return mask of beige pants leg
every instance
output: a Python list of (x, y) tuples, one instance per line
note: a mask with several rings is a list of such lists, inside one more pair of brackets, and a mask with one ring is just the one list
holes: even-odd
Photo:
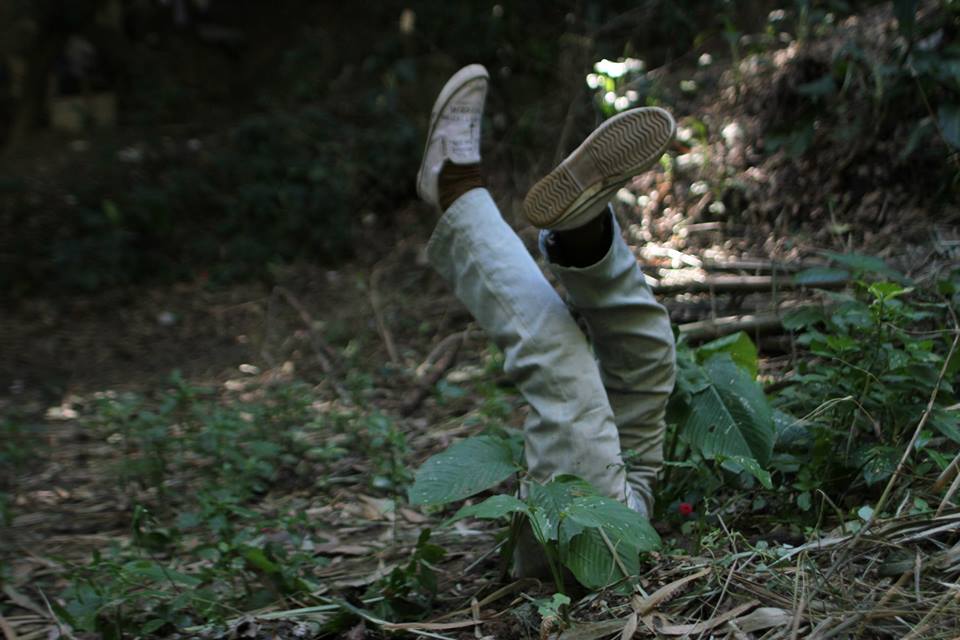
[[(642, 497), (648, 513), (652, 513), (655, 480), (663, 464), (664, 413), (675, 380), (675, 344), (667, 312), (654, 298), (631, 251), (622, 238), (614, 215), (613, 243), (603, 259), (587, 268), (567, 268), (551, 263), (550, 267), (567, 290), (570, 306), (578, 311), (585, 320), (600, 367), (601, 377), (615, 417), (623, 450), (635, 452), (636, 457), (631, 458), (628, 480), (635, 493)], [(545, 237), (543, 233), (540, 242), (543, 253)]]
[[(461, 196), (442, 216), (427, 247), (429, 261), (447, 281), (484, 330), (505, 353), (505, 369), (531, 407), (531, 414), (524, 428), (525, 451), (530, 477), (542, 483), (560, 474), (574, 474), (592, 483), (603, 495), (626, 502), (636, 502), (626, 482), (617, 427), (599, 369), (588, 342), (564, 304), (513, 230), (507, 225), (486, 189), (474, 189)], [(620, 384), (611, 378), (620, 405), (622, 396), (644, 386), (644, 381), (611, 362), (609, 377), (621, 371), (630, 381)], [(615, 327), (632, 321), (629, 312), (616, 314)], [(627, 402), (621, 411), (638, 411), (638, 404)], [(617, 287), (604, 289), (618, 296), (627, 295)], [(635, 444), (644, 437), (629, 430)], [(632, 337), (636, 333), (625, 328), (620, 332)], [(614, 337), (610, 332), (601, 331), (598, 335)], [(615, 310), (621, 307), (615, 303), (607, 306)], [(655, 345), (663, 342), (658, 333)], [(648, 311), (639, 311), (644, 320)], [(618, 252), (618, 265), (624, 257)], [(658, 357), (667, 361), (665, 352)], [(631, 417), (630, 425), (639, 423)]]

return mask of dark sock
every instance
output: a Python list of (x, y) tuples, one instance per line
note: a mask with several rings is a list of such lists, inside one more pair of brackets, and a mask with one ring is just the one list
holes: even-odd
[(584, 268), (599, 262), (609, 251), (613, 238), (612, 214), (609, 209), (604, 209), (601, 214), (581, 226), (567, 230), (551, 232), (547, 237), (546, 245), (549, 258), (554, 263), (564, 267)]
[(483, 187), (484, 183), (481, 173), (480, 164), (457, 165), (450, 162), (445, 162), (438, 176), (438, 199), (441, 210), (445, 211), (451, 205), (462, 195), (471, 189)]

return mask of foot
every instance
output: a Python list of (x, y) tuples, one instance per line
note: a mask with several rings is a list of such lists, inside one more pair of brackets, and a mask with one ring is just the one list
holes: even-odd
[(612, 195), (634, 176), (650, 168), (662, 155), (675, 135), (676, 124), (672, 116), (663, 109), (655, 107), (643, 107), (625, 111), (607, 120), (588, 136), (586, 140), (551, 172), (532, 187), (524, 200), (524, 212), (530, 223), (539, 228), (565, 230), (581, 226), (601, 213)]
[(480, 64), (472, 64), (461, 69), (450, 78), (441, 91), (433, 107), (422, 163), (417, 178), (417, 192), (424, 201), (437, 207), (441, 206), (438, 190), (438, 178), (446, 162), (458, 165), (475, 165), (480, 163), (480, 128), (489, 77), (487, 70)]

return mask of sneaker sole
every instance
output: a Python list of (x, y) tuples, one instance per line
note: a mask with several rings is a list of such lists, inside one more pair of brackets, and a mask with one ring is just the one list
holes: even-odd
[[(464, 85), (479, 78), (489, 81), (489, 73), (483, 65), (477, 64), (471, 64), (462, 68), (449, 78), (441, 90), (432, 108), (429, 126), (423, 153), (421, 157), (425, 159), (435, 128), (438, 116), (456, 92)], [(417, 177), (417, 187), (418, 195), (423, 198), (421, 191), (421, 178), (423, 170), (423, 164), (421, 164)]]
[(531, 188), (524, 200), (524, 212), (530, 223), (537, 227), (559, 230), (572, 228), (588, 222), (584, 218), (599, 202), (606, 201), (632, 177), (650, 168), (660, 158), (675, 135), (676, 123), (668, 111), (655, 107), (644, 107), (623, 112), (609, 119), (588, 136), (584, 142), (558, 166)]

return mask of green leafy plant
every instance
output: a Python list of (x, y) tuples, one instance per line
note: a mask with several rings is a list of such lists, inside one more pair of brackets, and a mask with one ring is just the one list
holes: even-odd
[[(461, 508), (447, 523), (468, 517), (497, 520), (512, 519), (514, 539), (524, 522), (528, 524), (549, 565), (558, 589), (563, 590), (562, 567), (569, 569), (580, 583), (594, 590), (617, 583), (629, 585), (630, 580), (638, 574), (640, 553), (657, 549), (661, 541), (646, 519), (615, 500), (600, 496), (589, 484), (574, 476), (561, 476), (545, 484), (526, 482), (527, 491), (524, 499), (502, 494), (494, 495), (479, 503)], [(517, 438), (483, 435), (463, 440), (427, 460), (418, 471), (409, 495), (412, 504), (441, 505), (464, 499), (496, 486), (508, 477), (522, 472), (520, 443)]]
[[(919, 1), (915, 0), (897, 0), (891, 4), (902, 37), (888, 42), (866, 42), (849, 39), (836, 49), (829, 60), (809, 59), (805, 61), (807, 71), (820, 67), (819, 74), (812, 72), (802, 81), (789, 88), (791, 113), (778, 115), (779, 122), (772, 122), (766, 146), (770, 152), (781, 148), (794, 157), (804, 156), (820, 139), (864, 149), (872, 140), (895, 137), (902, 142), (897, 160), (912, 169), (926, 162), (932, 167), (942, 167), (944, 156), (954, 156), (960, 147), (960, 52), (947, 34), (954, 30), (960, 10), (956, 3), (948, 0), (931, 3), (922, 20), (918, 20)], [(811, 2), (799, 2), (797, 8), (796, 35), (799, 41), (807, 37), (809, 20), (825, 18), (829, 14), (812, 10)], [(952, 186), (956, 188), (960, 175), (960, 165), (949, 163), (953, 174)], [(938, 192), (951, 187), (948, 182), (930, 186)]]
[[(741, 332), (691, 349), (682, 338), (678, 343), (676, 387), (668, 405), (667, 418), (670, 427), (666, 457), (669, 465), (665, 480), (668, 492), (677, 497), (694, 484), (700, 488), (719, 487), (721, 470), (736, 473), (747, 472), (767, 488), (773, 488), (768, 468), (777, 435), (772, 408), (756, 380), (758, 368), (757, 349), (747, 335)], [(685, 477), (671, 485), (670, 480), (674, 468), (686, 469)]]
[(164, 391), (151, 397), (133, 394), (102, 397), (92, 408), (93, 414), (84, 419), (90, 430), (124, 451), (124, 461), (115, 467), (118, 480), (136, 502), (129, 543), (116, 544), (71, 569), (60, 615), (76, 630), (110, 637), (157, 634), (202, 623), (218, 624), (241, 608), (258, 608), (289, 595), (313, 593), (319, 587), (311, 582), (311, 572), (326, 561), (313, 556), (313, 528), (305, 515), (293, 506), (279, 510), (264, 509), (261, 498), (269, 491), (312, 483), (319, 467), (344, 451), (333, 446), (317, 456), (315, 442), (348, 425), (365, 428), (364, 415), (322, 417), (313, 410), (314, 397), (306, 386), (294, 383), (259, 389), (256, 401), (225, 402), (210, 390), (191, 385), (175, 374)]
[(425, 528), (420, 534), (407, 564), (397, 567), (386, 576), (371, 587), (368, 596), (381, 596), (382, 599), (375, 610), (379, 615), (397, 619), (420, 619), (432, 611), (432, 604), (437, 592), (437, 578), (433, 564), (443, 559), (447, 552), (443, 548), (430, 542), (431, 531)]
[[(800, 309), (786, 317), (784, 325), (798, 332), (796, 344), (809, 350), (810, 358), (798, 362), (797, 374), (775, 400), (779, 408), (803, 419), (788, 419), (782, 425), (782, 451), (774, 465), (793, 474), (799, 508), (810, 509), (810, 493), (818, 489), (851, 491), (873, 487), (891, 476), (928, 403), (933, 389), (940, 384), (928, 423), (930, 430), (921, 434), (917, 445), (921, 455), (914, 459), (914, 472), (921, 473), (934, 465), (945, 465), (940, 449), (960, 443), (960, 432), (954, 412), (945, 409), (955, 402), (954, 378), (960, 364), (960, 358), (944, 363), (949, 350), (948, 335), (941, 329), (949, 323), (950, 312), (942, 294), (956, 287), (950, 278), (940, 284), (940, 295), (890, 280), (858, 281), (852, 293), (829, 293), (828, 307)], [(896, 276), (883, 262), (864, 256), (834, 256), (835, 260), (861, 277)]]
[(360, 431), (368, 441), (366, 445), (374, 473), (371, 482), (373, 487), (377, 489), (395, 491), (401, 490), (409, 484), (411, 477), (405, 462), (408, 450), (406, 439), (404, 435), (390, 418), (377, 412), (366, 418), (365, 428)]

